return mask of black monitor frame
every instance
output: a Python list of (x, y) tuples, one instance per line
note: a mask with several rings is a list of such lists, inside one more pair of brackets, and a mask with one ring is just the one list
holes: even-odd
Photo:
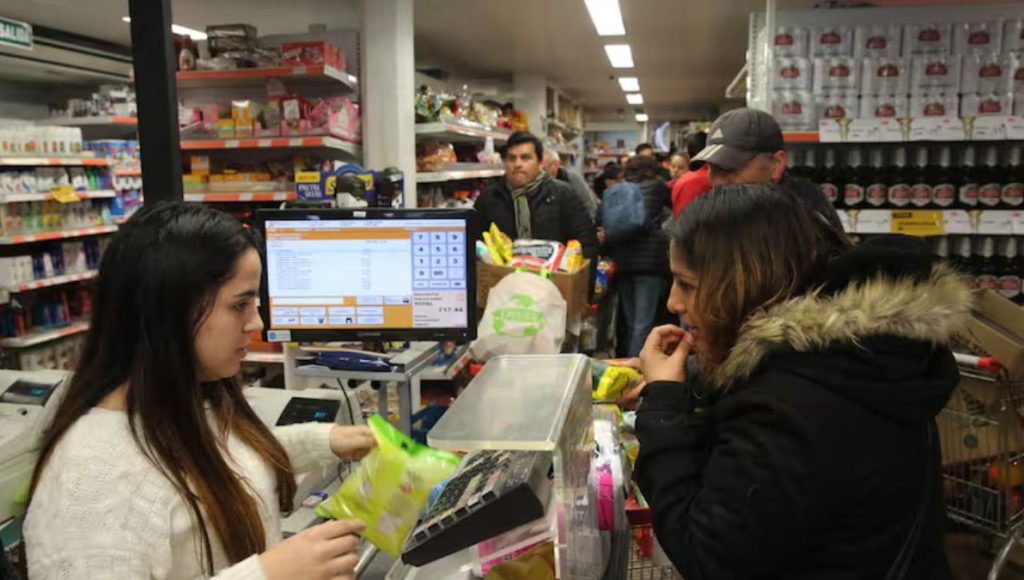
[[(475, 242), (479, 237), (478, 213), (472, 209), (409, 209), (359, 208), (353, 209), (263, 209), (257, 210), (256, 225), (262, 238), (262, 251), (264, 262), (260, 291), (260, 313), (265, 323), (264, 338), (271, 341), (286, 342), (330, 342), (353, 341), (377, 342), (386, 341), (445, 341), (467, 342), (477, 338), (477, 292)], [(466, 225), (466, 256), (467, 328), (345, 329), (274, 329), (269, 314), (270, 303), (268, 277), (266, 238), (266, 222), (278, 220), (294, 221), (361, 220), (412, 220), (417, 219), (439, 219), (464, 220)], [(271, 340), (271, 334), (276, 330), (289, 330), (290, 338), (286, 340)]]

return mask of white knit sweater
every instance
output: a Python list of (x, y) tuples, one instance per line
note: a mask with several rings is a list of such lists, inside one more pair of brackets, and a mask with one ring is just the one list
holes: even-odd
[[(95, 408), (72, 426), (54, 449), (33, 496), (24, 529), (30, 577), (34, 580), (140, 580), (144, 579), (189, 580), (206, 577), (199, 559), (197, 536), (187, 507), (172, 485), (143, 455), (132, 437), (126, 413)], [(252, 449), (232, 436), (226, 443), (229, 460), (256, 493), (268, 548), (282, 540), (279, 508), (273, 471)], [(297, 473), (333, 459), (329, 442), (332, 425), (315, 423), (278, 428), (273, 431), (289, 455)], [(215, 534), (211, 532), (216, 580), (265, 580), (256, 554), (230, 567)]]

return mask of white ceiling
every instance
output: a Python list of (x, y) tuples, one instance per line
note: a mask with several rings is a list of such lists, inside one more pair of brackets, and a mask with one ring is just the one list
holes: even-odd
[[(597, 36), (582, 0), (415, 0), (416, 63), (450, 69), (463, 77), (511, 80), (515, 72), (537, 73), (584, 105), (590, 120), (631, 120), (633, 107), (628, 105), (613, 75), (638, 76), (647, 111), (653, 121), (714, 116), (723, 100), (725, 88), (742, 66), (747, 45), (748, 14), (764, 8), (765, 0), (620, 0), (627, 36), (608, 40)], [(360, 0), (173, 0), (174, 23), (201, 29), (208, 23), (253, 23), (261, 34), (301, 33), (312, 23), (323, 24), (330, 30), (359, 28)], [(0, 0), (0, 15), (123, 44), (129, 43), (129, 27), (120, 18), (128, 13), (128, 0)], [(604, 42), (629, 42), (637, 68), (630, 71), (612, 69), (603, 50)], [(779, 9), (809, 9), (817, 0), (779, 0)], [(876, 0), (878, 4), (919, 3), (923, 0)], [(933, 3), (965, 2), (970, 0), (929, 0)]]

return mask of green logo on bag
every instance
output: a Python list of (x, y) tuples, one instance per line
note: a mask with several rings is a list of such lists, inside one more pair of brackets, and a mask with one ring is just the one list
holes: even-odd
[(545, 326), (544, 318), (535, 301), (531, 296), (524, 294), (516, 294), (511, 296), (508, 303), (505, 307), (496, 309), (493, 315), (494, 320), (493, 327), (495, 334), (503, 336), (522, 337), (531, 337), (537, 335)]

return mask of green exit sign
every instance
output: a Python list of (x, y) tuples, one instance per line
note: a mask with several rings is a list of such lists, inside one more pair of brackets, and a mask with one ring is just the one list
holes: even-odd
[(8, 19), (0, 17), (0, 46), (6, 46), (31, 50), (33, 46), (32, 26), (27, 23)]

